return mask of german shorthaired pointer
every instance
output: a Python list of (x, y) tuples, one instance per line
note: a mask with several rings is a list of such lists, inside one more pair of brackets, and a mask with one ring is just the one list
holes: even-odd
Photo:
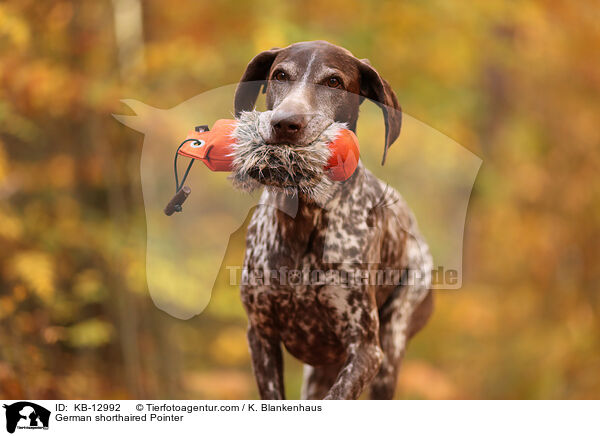
[[(368, 386), (372, 399), (392, 399), (396, 387), (399, 368), (408, 340), (424, 326), (432, 313), (431, 275), (432, 259), (412, 214), (400, 195), (374, 176), (360, 164), (348, 181), (329, 183), (325, 197), (316, 198), (305, 192), (290, 193), (289, 188), (278, 190), (277, 172), (254, 172), (254, 177), (267, 186), (248, 226), (241, 295), (249, 319), (248, 340), (261, 399), (284, 399), (283, 372), (281, 342), (292, 355), (306, 363), (302, 397), (308, 399), (357, 399)], [(332, 123), (339, 121), (355, 132), (360, 104), (366, 97), (378, 103), (383, 112), (386, 130), (384, 155), (400, 133), (401, 113), (396, 96), (388, 84), (366, 60), (358, 60), (349, 51), (323, 41), (296, 43), (286, 48), (264, 51), (251, 60), (236, 90), (235, 109), (237, 117), (252, 110), (262, 85), (266, 91), (267, 116), (261, 117), (258, 128), (266, 143), (276, 148), (285, 144), (303, 145), (311, 143)]]

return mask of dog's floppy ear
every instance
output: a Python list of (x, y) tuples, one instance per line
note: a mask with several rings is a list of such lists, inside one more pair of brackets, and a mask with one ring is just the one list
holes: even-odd
[(248, 65), (237, 87), (234, 100), (235, 115), (238, 116), (240, 112), (252, 110), (255, 104), (261, 87), (268, 78), (269, 71), (275, 58), (281, 49), (274, 48), (263, 52), (253, 58)]
[(360, 90), (361, 96), (372, 100), (378, 104), (382, 110), (384, 116), (385, 126), (385, 146), (382, 161), (382, 166), (385, 162), (387, 151), (394, 141), (398, 138), (401, 129), (402, 117), (401, 109), (397, 99), (396, 95), (389, 85), (370, 64), (368, 60), (358, 60), (358, 64), (360, 75)]

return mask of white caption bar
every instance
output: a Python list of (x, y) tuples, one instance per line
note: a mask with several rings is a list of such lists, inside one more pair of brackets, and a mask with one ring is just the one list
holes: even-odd
[(292, 401), (277, 402), (257, 401), (38, 401), (4, 400), (0, 434), (13, 433), (21, 436), (40, 434), (31, 430), (45, 430), (42, 435), (101, 435), (134, 432), (142, 434), (273, 435), (298, 435), (309, 436), (325, 434), (352, 435), (395, 434), (418, 435), (483, 435), (532, 434), (559, 435), (571, 434), (584, 435), (589, 434), (598, 435), (600, 431), (596, 417), (600, 404), (596, 401), (359, 401), (352, 402)]

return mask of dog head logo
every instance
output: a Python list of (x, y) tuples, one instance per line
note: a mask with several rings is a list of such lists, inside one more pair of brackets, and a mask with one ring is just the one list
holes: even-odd
[(31, 402), (22, 401), (8, 405), (4, 405), (6, 417), (6, 428), (9, 433), (14, 433), (16, 429), (48, 429), (51, 412), (43, 407)]
[[(245, 223), (255, 207), (261, 203), (261, 197), (234, 190), (227, 173), (211, 171), (198, 162), (190, 172), (186, 183), (193, 191), (183, 207), (185, 212), (166, 217), (162, 210), (174, 193), (173, 159), (176, 148), (194, 126), (205, 124), (212, 126), (216, 120), (233, 117), (233, 102), (236, 88), (234, 84), (203, 93), (169, 109), (158, 109), (133, 100), (123, 100), (136, 115), (113, 115), (123, 124), (144, 134), (140, 168), (147, 227), (146, 276), (150, 294), (156, 306), (179, 319), (187, 319), (202, 312), (208, 303), (213, 289), (239, 285), (243, 255)], [(401, 193), (416, 216), (421, 231), (430, 245), (434, 260), (433, 273), (433, 289), (459, 289), (462, 285), (462, 256), (464, 227), (471, 191), (482, 161), (479, 157), (438, 131), (404, 113), (402, 131), (393, 148), (388, 152), (385, 166), (381, 166), (381, 147), (385, 135), (379, 106), (367, 101), (362, 107), (356, 131), (360, 145), (360, 161), (377, 177)], [(292, 203), (283, 212), (295, 217), (296, 208)], [(257, 103), (257, 110), (265, 110), (264, 100)], [(180, 175), (186, 170), (180, 162)]]

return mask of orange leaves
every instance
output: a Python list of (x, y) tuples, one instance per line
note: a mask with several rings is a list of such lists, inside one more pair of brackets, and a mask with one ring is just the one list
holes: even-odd
[(460, 398), (460, 390), (448, 375), (428, 362), (424, 361), (408, 361), (402, 366), (398, 386), (398, 391), (404, 396), (426, 399), (455, 399)]
[(250, 373), (236, 370), (218, 370), (202, 372), (196, 371), (183, 373), (182, 378), (182, 384), (190, 394), (190, 398), (201, 398), (212, 399), (217, 398), (225, 400), (234, 399), (245, 399), (250, 398), (251, 393), (254, 389), (254, 381)]

